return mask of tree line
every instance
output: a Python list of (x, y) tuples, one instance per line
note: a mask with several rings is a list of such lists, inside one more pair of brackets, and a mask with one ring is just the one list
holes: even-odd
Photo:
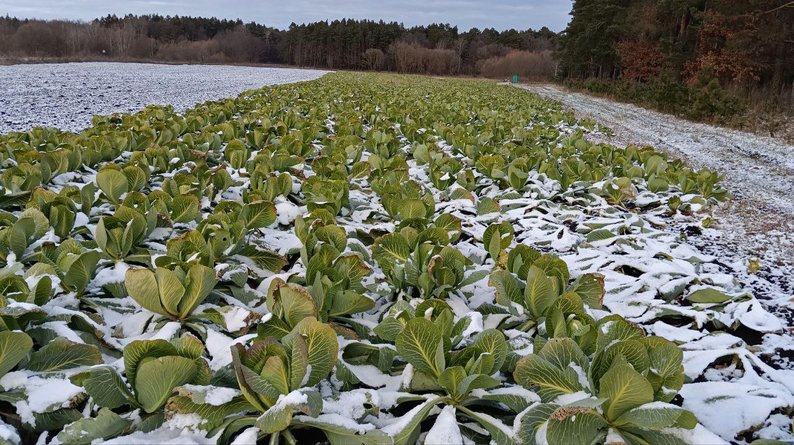
[[(128, 15), (121, 17), (110, 15), (90, 22), (25, 20), (0, 16), (0, 57), (85, 60), (104, 59), (172, 61), (176, 62), (289, 64), (298, 66), (335, 69), (388, 70), (409, 73), (483, 75), (498, 77), (506, 76), (517, 70), (525, 77), (551, 78), (557, 65), (551, 54), (559, 48), (560, 35), (545, 27), (539, 30), (517, 30), (473, 29), (463, 32), (448, 24), (409, 27), (397, 22), (362, 20), (336, 20), (297, 25), (293, 24), (283, 30), (251, 22), (211, 18), (150, 15)], [(517, 64), (517, 60), (533, 60), (533, 66), (528, 67)]]
[(561, 39), (559, 73), (574, 83), (584, 84), (589, 90), (605, 90), (627, 98), (640, 96), (662, 108), (677, 107), (696, 114), (730, 115), (738, 112), (742, 101), (750, 103), (773, 102), (790, 112), (794, 106), (794, 0), (574, 0), (571, 20)]
[[(279, 64), (332, 69), (379, 70), (438, 75), (469, 75), (504, 78), (516, 73), (527, 80), (562, 80), (571, 86), (683, 115), (691, 119), (728, 123), (735, 120), (743, 128), (749, 108), (791, 115), (794, 108), (794, 0), (574, 0), (568, 27), (559, 34), (546, 28), (521, 30), (472, 29), (464, 31), (445, 23), (409, 27), (396, 22), (349, 19), (290, 25), (286, 30), (251, 22), (213, 18), (149, 15), (106, 16), (89, 22), (25, 20), (0, 16), (0, 60), (128, 60), (200, 63)], [(790, 121), (775, 120), (775, 127), (790, 127)]]

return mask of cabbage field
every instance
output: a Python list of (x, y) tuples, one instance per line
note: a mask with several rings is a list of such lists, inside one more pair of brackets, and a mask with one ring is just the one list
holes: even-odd
[(701, 252), (668, 226), (683, 220), (707, 225), (709, 210), (729, 197), (715, 171), (696, 170), (651, 148), (593, 143), (588, 137), (611, 132), (592, 121), (578, 120), (554, 102), (493, 82), (375, 74), (333, 73), (312, 81), (267, 87), (177, 113), (170, 107), (150, 106), (137, 113), (94, 117), (92, 126), (78, 134), (43, 128), (0, 136), (0, 443), (345, 444), (664, 444), (775, 443), (793, 440), (794, 378), (790, 328), (716, 259)]

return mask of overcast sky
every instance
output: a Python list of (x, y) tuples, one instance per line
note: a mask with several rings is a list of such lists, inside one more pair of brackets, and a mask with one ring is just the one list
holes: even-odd
[(212, 16), (258, 22), (270, 26), (285, 28), (292, 22), (300, 23), (339, 18), (376, 19), (402, 22), (409, 26), (437, 22), (449, 23), (458, 26), (460, 30), (467, 30), (472, 27), (485, 28), (491, 27), (501, 30), (512, 28), (520, 29), (548, 27), (555, 31), (563, 31), (568, 21), (573, 0), (294, 0), (34, 0), (0, 0), (0, 16), (8, 15), (24, 18), (88, 20), (109, 14), (123, 15), (129, 13), (137, 14), (156, 13), (163, 15), (173, 15)]

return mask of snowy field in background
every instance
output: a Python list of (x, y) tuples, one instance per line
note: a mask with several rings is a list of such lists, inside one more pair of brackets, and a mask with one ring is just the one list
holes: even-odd
[(93, 62), (88, 63), (44, 64), (0, 66), (0, 134), (27, 130), (34, 126), (51, 126), (70, 131), (78, 131), (89, 126), (93, 115), (137, 111), (150, 104), (173, 105), (179, 112), (207, 100), (234, 97), (244, 91), (270, 85), (312, 80), (322, 76), (327, 71), (277, 68), (201, 65), (179, 65)]

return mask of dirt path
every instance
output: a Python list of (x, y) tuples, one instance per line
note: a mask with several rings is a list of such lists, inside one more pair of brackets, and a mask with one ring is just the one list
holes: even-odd
[(694, 123), (632, 105), (563, 90), (558, 86), (546, 84), (531, 84), (520, 87), (560, 102), (574, 110), (577, 116), (587, 116), (613, 129), (616, 134), (608, 141), (617, 144), (651, 145), (676, 157), (684, 159), (693, 167), (714, 169), (724, 176), (723, 185), (731, 191), (734, 199), (714, 211), (717, 223), (722, 230), (706, 231), (695, 243), (708, 253), (730, 253), (737, 261), (750, 256), (760, 258), (762, 264), (782, 266), (789, 271), (794, 263), (794, 146), (779, 140), (703, 124)]

